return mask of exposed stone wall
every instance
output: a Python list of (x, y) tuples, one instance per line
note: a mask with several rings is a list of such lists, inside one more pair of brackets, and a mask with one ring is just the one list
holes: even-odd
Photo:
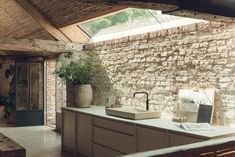
[[(69, 91), (68, 91), (66, 94), (66, 88), (65, 84), (61, 81), (59, 77), (57, 77), (54, 73), (56, 66), (57, 59), (55, 58), (51, 59), (49, 59), (46, 61), (47, 65), (47, 88), (47, 100), (46, 104), (47, 108), (47, 124), (50, 125), (54, 126), (56, 122), (56, 112), (61, 112), (61, 107), (66, 106), (66, 98), (67, 93), (70, 95), (71, 95), (71, 92), (73, 96), (73, 92)], [(71, 90), (74, 88), (69, 88), (68, 86), (68, 90), (71, 89)]]
[[(93, 104), (104, 105), (108, 96), (114, 94), (120, 96), (122, 104), (129, 105), (134, 102), (132, 97), (135, 91), (148, 91), (150, 98), (150, 108), (158, 108), (170, 112), (174, 111), (178, 102), (178, 90), (182, 88), (216, 88), (215, 114), (218, 122), (225, 124), (233, 122), (235, 110), (235, 26), (209, 22), (205, 23), (195, 24), (179, 28), (176, 28), (134, 36), (92, 44), (89, 48), (95, 48), (106, 71), (101, 75), (97, 76), (93, 84), (95, 91)], [(144, 105), (144, 101), (138, 105)]]
[(56, 121), (56, 117), (55, 119), (56, 113), (56, 108), (55, 110), (56, 104), (56, 78), (53, 72), (55, 72), (54, 71), (56, 64), (56, 60), (54, 59), (48, 59), (46, 62), (47, 66), (46, 71), (47, 78), (46, 83), (47, 86), (46, 93), (47, 94), (46, 97), (47, 117), (47, 124), (50, 125), (55, 125)]

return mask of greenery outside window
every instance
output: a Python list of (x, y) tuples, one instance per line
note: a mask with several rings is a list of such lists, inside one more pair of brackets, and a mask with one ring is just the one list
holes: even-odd
[(194, 19), (162, 14), (163, 12), (156, 10), (130, 8), (119, 12), (111, 14), (111, 15), (103, 17), (86, 22), (79, 23), (77, 26), (81, 28), (92, 38), (93, 42), (112, 39), (117, 38), (148, 32), (175, 27), (177, 27), (194, 23), (202, 22), (203, 20)]

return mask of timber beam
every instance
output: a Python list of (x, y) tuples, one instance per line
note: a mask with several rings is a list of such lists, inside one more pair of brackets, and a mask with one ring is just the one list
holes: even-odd
[(68, 42), (72, 41), (68, 38), (68, 37), (55, 27), (45, 18), (44, 17), (28, 0), (14, 0), (32, 17), (32, 18), (42, 26), (42, 28), (43, 28), (56, 39), (59, 41)]
[[(199, 13), (203, 14), (207, 14), (213, 16), (220, 16), (230, 18), (230, 22), (234, 22), (235, 14), (235, 1), (233, 0), (81, 0), (79, 1), (87, 2), (99, 5), (104, 4), (114, 6), (124, 5), (130, 7), (145, 8), (161, 10), (165, 13), (171, 13), (173, 16), (175, 11), (177, 16), (179, 13), (177, 12), (186, 12), (185, 16), (188, 17), (187, 15), (187, 11), (195, 12), (195, 14)], [(189, 17), (193, 17), (191, 16), (189, 15)]]
[(50, 40), (32, 39), (24, 39), (6, 38), (0, 38), (0, 51), (13, 51), (32, 52), (30, 53), (37, 52), (47, 52), (51, 54), (67, 53), (74, 52), (82, 51), (83, 50), (84, 44), (69, 42), (56, 41)]

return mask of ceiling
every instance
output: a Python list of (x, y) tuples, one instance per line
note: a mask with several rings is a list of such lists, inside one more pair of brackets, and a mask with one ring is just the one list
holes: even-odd
[(0, 37), (6, 37), (23, 38), (27, 38), (32, 39), (36, 38), (41, 39), (49, 39), (54, 40), (54, 38), (43, 29), (34, 19), (30, 16), (13, 0), (0, 0)]
[[(231, 7), (230, 9), (229, 5), (235, 5), (232, 0), (225, 0), (224, 3), (218, 3), (219, 0), (212, 0), (208, 1), (202, 0), (144, 0), (136, 0), (138, 1), (130, 0), (76, 0), (29, 0), (52, 24), (58, 28), (66, 26), (86, 20), (113, 12), (128, 7), (147, 8), (161, 10), (165, 13), (175, 15), (177, 15), (198, 18), (215, 21), (224, 22), (233, 22), (234, 20), (233, 18), (229, 18), (230, 15), (235, 17), (235, 8)], [(218, 15), (229, 16), (227, 17), (221, 17)], [(213, 15), (217, 13), (217, 16)]]
[[(162, 10), (170, 14), (176, 15), (193, 17), (213, 20), (223, 20), (225, 21), (233, 18), (221, 18), (218, 16), (212, 16), (207, 14), (197, 13), (193, 11), (188, 11), (180, 8), (176, 5), (174, 3), (170, 4), (159, 3), (150, 1), (152, 3), (144, 3), (140, 1), (134, 1), (136, 2), (125, 0), (127, 1), (122, 0), (118, 2), (114, 0), (110, 2), (106, 0), (47, 0), (28, 0), (43, 16), (46, 19), (54, 26), (57, 28), (59, 28), (80, 22), (103, 15), (120, 10), (127, 7), (137, 7), (157, 9)], [(0, 0), (0, 37), (28, 38), (31, 39), (35, 38), (40, 39), (49, 39), (54, 40), (54, 38), (48, 33), (14, 0)], [(165, 2), (168, 3), (169, 0)], [(174, 2), (175, 0), (171, 1)]]
[(113, 7), (112, 5), (87, 3), (77, 0), (30, 0), (30, 1), (43, 15), (46, 18), (55, 26), (58, 28), (61, 27), (76, 23), (96, 17), (103, 14), (113, 12), (118, 10), (123, 9), (123, 7), (117, 6)]
[[(235, 20), (229, 16), (232, 15), (235, 17), (235, 9), (232, 7), (234, 2), (231, 0), (224, 0), (222, 4), (219, 0), (212, 0), (208, 1), (202, 0), (139, 0), (136, 1), (132, 0), (119, 0), (121, 1), (113, 0), (27, 0), (51, 25), (63, 33), (66, 32), (70, 32), (69, 30), (63, 31), (66, 27), (76, 23), (85, 21), (90, 19), (108, 14), (129, 7), (148, 8), (161, 10), (165, 13), (175, 15), (198, 18), (215, 21), (232, 22)], [(15, 38), (38, 39), (57, 40), (46, 29), (33, 18), (31, 14), (27, 12), (16, 2), (18, 0), (0, 0), (0, 38), (9, 37)], [(215, 15), (215, 14), (228, 16), (228, 17), (224, 17)], [(73, 38), (77, 38), (74, 35), (73, 33)], [(82, 35), (81, 30), (79, 35)], [(214, 7), (216, 9), (210, 9)], [(65, 34), (67, 37), (69, 36)]]

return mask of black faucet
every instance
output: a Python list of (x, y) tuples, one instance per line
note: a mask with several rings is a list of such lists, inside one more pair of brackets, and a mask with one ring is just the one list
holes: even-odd
[(149, 110), (149, 106), (148, 93), (146, 92), (135, 92), (133, 95), (134, 98), (136, 94), (146, 94), (146, 110)]

